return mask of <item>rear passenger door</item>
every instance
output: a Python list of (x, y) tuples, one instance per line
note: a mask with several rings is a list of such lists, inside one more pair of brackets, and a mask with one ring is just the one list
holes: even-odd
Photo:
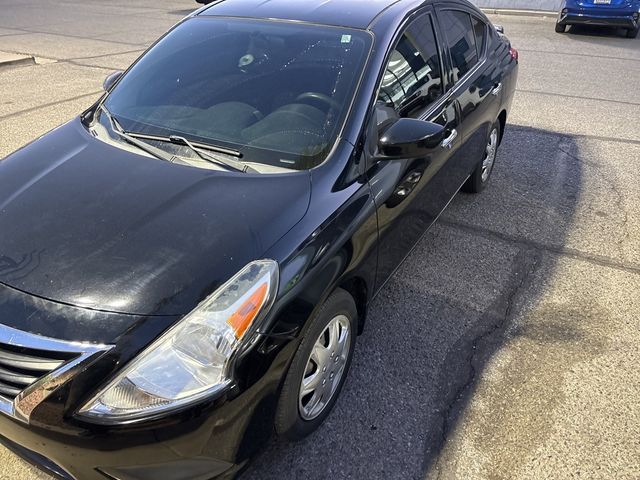
[(460, 185), (456, 178), (452, 178), (450, 166), (457, 163), (456, 157), (461, 143), (461, 136), (458, 132), (459, 120), (457, 103), (454, 98), (445, 95), (444, 84), (443, 50), (435, 32), (433, 10), (429, 7), (409, 21), (389, 51), (379, 87), (376, 111), (378, 121), (370, 125), (368, 142), (372, 158), (381, 131), (385, 123), (399, 117), (406, 117), (430, 121), (446, 127), (447, 137), (441, 146), (436, 147), (423, 158), (388, 160), (373, 163), (368, 171), (369, 180), (376, 203), (378, 217), (379, 239), (378, 286), (385, 282), (439, 214)]
[(459, 101), (461, 120), (460, 130), (463, 143), (462, 149), (464, 154), (462, 160), (456, 167), (458, 178), (465, 178), (484, 157), (486, 142), (491, 127), (498, 117), (502, 91), (502, 71), (491, 57), (488, 47), (489, 39), (489, 28), (485, 20), (476, 15), (474, 11), (458, 4), (454, 6), (445, 3), (438, 6), (436, 11), (442, 36), (445, 40), (449, 67), (449, 75), (447, 79), (448, 90)]

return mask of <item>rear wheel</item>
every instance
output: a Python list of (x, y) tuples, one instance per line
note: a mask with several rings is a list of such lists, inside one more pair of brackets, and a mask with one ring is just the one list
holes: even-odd
[(627, 38), (631, 38), (633, 39), (637, 37), (640, 30), (640, 26), (635, 28), (629, 29), (627, 31)]
[(463, 186), (462, 190), (469, 193), (480, 193), (486, 186), (492, 173), (496, 157), (500, 139), (500, 123), (496, 122), (491, 128), (487, 139), (482, 161), (480, 161), (475, 169)]
[(300, 344), (287, 374), (278, 404), (275, 422), (275, 428), (278, 435), (289, 440), (299, 440), (310, 434), (320, 426), (330, 412), (338, 397), (350, 366), (355, 346), (357, 326), (357, 311), (355, 303), (350, 294), (338, 288), (326, 301), (311, 321), (310, 326)]
[(560, 33), (565, 33), (567, 26), (563, 24), (557, 23), (556, 22), (555, 28), (555, 32)]

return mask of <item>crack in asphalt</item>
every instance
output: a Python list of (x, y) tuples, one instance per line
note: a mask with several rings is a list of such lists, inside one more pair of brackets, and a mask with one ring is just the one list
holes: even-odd
[[(528, 287), (542, 256), (542, 252), (529, 248), (521, 248), (514, 259), (514, 267), (507, 284), (513, 286), (499, 297), (480, 320), (480, 331), (463, 345), (456, 349), (455, 353), (462, 351), (466, 352), (466, 356), (461, 362), (467, 372), (455, 377), (464, 381), (456, 387), (448, 389), (450, 393), (445, 399), (445, 405), (442, 410), (440, 430), (441, 434), (435, 447), (430, 449), (432, 453), (425, 458), (427, 469), (432, 458), (436, 457), (432, 467), (437, 473), (435, 479), (440, 480), (442, 473), (440, 466), (442, 459), (440, 455), (457, 420), (458, 415), (463, 411), (465, 401), (469, 398), (472, 388), (476, 382), (478, 372), (482, 370), (480, 358), (484, 357), (490, 349), (493, 354), (495, 349), (489, 348), (492, 343), (501, 343), (505, 332), (513, 318), (514, 307), (519, 294)], [(499, 311), (503, 311), (502, 316), (495, 313)], [(488, 329), (485, 320), (489, 320)]]
[(104, 92), (100, 90), (69, 98), (40, 105), (30, 108), (8, 114), (0, 117), (0, 121), (27, 113), (31, 113), (38, 110), (81, 99), (97, 95)]
[(92, 68), (113, 68), (96, 65), (81, 63), (80, 60), (90, 60), (124, 55), (134, 53), (141, 53), (147, 50), (147, 46), (143, 48), (138, 48), (131, 50), (127, 50), (107, 53), (103, 54), (87, 56), (65, 58), (52, 56), (45, 56), (34, 53), (26, 53), (21, 51), (9, 50), (3, 50), (3, 52), (12, 53), (19, 55), (25, 55), (37, 58), (50, 60), (52, 64), (70, 64)]
[(570, 133), (570, 134), (558, 132), (549, 131), (547, 132), (541, 132), (541, 134), (557, 135), (558, 136), (564, 137), (583, 138), (589, 140), (593, 140), (607, 142), (613, 142), (620, 143), (628, 145), (640, 145), (640, 140), (631, 139), (619, 137), (610, 137), (594, 135), (575, 133)]
[(638, 59), (627, 57), (618, 57), (616, 56), (602, 55), (584, 54), (572, 52), (571, 53), (558, 51), (518, 48), (518, 52), (526, 52), (546, 54), (562, 55), (571, 56), (575, 56), (591, 58), (597, 58), (604, 59), (619, 60), (625, 62), (640, 62), (640, 59)]
[(600, 177), (610, 188), (613, 192), (615, 196), (614, 202), (623, 215), (621, 228), (624, 233), (616, 242), (620, 254), (624, 256), (624, 244), (630, 236), (628, 228), (628, 224), (629, 216), (624, 201), (624, 197), (617, 182), (604, 172), (601, 165), (595, 162), (589, 162), (582, 159), (563, 148), (561, 144), (558, 147), (559, 150), (570, 158), (578, 162), (585, 163), (599, 172)]
[(620, 104), (630, 106), (640, 106), (640, 103), (618, 100), (602, 98), (592, 97), (588, 97), (576, 95), (542, 91), (537, 90), (523, 89), (517, 88), (516, 91), (526, 93), (533, 94), (537, 94), (545, 96), (549, 96), (582, 100), (603, 102)]
[(524, 247), (528, 247), (537, 251), (545, 252), (564, 256), (601, 266), (611, 268), (638, 275), (640, 275), (640, 265), (632, 263), (618, 261), (609, 257), (595, 254), (591, 254), (572, 248), (545, 244), (532, 240), (523, 237), (519, 237), (496, 231), (491, 229), (468, 224), (461, 223), (451, 219), (442, 218), (438, 220), (439, 224), (471, 233), (476, 234), (488, 239), (497, 239), (509, 244), (518, 245)]
[[(45, 32), (47, 31), (31, 30), (26, 28), (22, 28), (12, 27), (12, 29), (23, 33), (13, 34), (9, 35), (45, 35), (54, 36), (72, 39), (91, 41), (121, 45), (134, 46), (144, 46), (143, 44), (137, 43), (125, 42), (111, 39), (107, 40), (100, 39), (93, 36), (74, 35), (67, 33)], [(100, 36), (101, 34), (96, 35)]]
[(80, 60), (84, 60), (102, 58), (121, 55), (133, 53), (140, 53), (144, 52), (147, 48), (141, 48), (130, 50), (111, 53), (89, 56), (75, 57), (69, 58), (65, 60), (59, 60), (62, 62), (72, 62)]
[(112, 72), (118, 70), (118, 68), (117, 67), (101, 65), (95, 65), (68, 60), (69, 61), (62, 61), (59, 63), (64, 63), (80, 67), (87, 67), (96, 69), (107, 70)]
[[(571, 139), (582, 139), (608, 142), (621, 143), (627, 145), (640, 145), (640, 140), (624, 138), (622, 137), (611, 137), (587, 134), (579, 133), (571, 133), (548, 130), (540, 130), (536, 132), (539, 135), (543, 135)], [(535, 126), (524, 124), (508, 124), (506, 128), (535, 129)], [(583, 159), (578, 159), (583, 163), (590, 163)]]

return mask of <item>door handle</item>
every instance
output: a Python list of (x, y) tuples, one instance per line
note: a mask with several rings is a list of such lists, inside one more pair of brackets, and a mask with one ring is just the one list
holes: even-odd
[(503, 85), (502, 86), (502, 82), (500, 82), (493, 88), (492, 92), (491, 90), (492, 95), (497, 96), (501, 93)]
[(448, 137), (443, 140), (441, 144), (441, 148), (451, 149), (453, 145), (454, 140), (457, 138), (458, 134), (457, 130), (453, 129)]

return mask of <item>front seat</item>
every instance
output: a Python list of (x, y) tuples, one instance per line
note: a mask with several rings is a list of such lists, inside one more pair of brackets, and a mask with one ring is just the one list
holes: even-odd
[(326, 144), (326, 124), (327, 116), (322, 110), (310, 105), (299, 103), (292, 103), (279, 108), (261, 120), (244, 129), (241, 137), (250, 145), (258, 147), (282, 150), (292, 153), (313, 154), (322, 149)]

